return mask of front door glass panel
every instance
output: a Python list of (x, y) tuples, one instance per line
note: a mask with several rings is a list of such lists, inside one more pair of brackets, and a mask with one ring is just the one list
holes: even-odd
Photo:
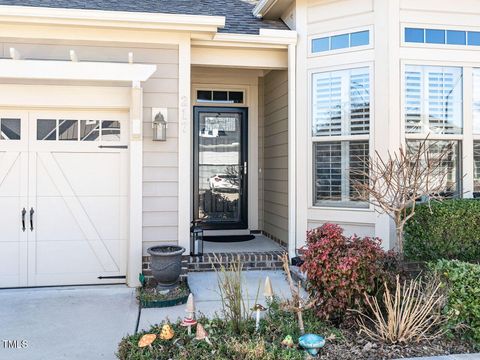
[(246, 202), (245, 193), (246, 165), (244, 153), (244, 112), (223, 111), (219, 110), (218, 112), (210, 111), (199, 111), (196, 118), (197, 146), (196, 182), (197, 188), (197, 214), (196, 218), (208, 227), (213, 228), (237, 227), (241, 227), (244, 222), (244, 218)]

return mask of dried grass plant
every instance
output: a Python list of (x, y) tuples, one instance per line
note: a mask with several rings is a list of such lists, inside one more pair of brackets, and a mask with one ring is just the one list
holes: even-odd
[[(243, 264), (239, 257), (227, 266), (223, 265), (216, 256), (215, 260), (217, 264), (214, 268), (217, 275), (217, 281), (222, 304), (222, 312), (225, 320), (231, 323), (232, 329), (235, 333), (240, 334), (245, 330), (246, 322), (252, 315), (248, 301), (248, 290), (243, 285)], [(260, 282), (255, 299), (255, 303), (257, 303), (259, 291), (260, 291)]]
[(358, 322), (360, 329), (360, 334), (364, 334), (372, 340), (393, 344), (400, 343), (413, 343), (436, 338), (443, 334), (442, 325), (447, 321), (441, 312), (446, 300), (446, 296), (443, 292), (441, 283), (433, 279), (427, 282), (417, 279), (405, 281), (402, 285), (397, 275), (395, 290), (393, 294), (386, 285), (383, 297), (383, 307), (376, 297), (365, 295), (367, 307), (371, 316), (364, 312), (354, 311), (360, 313)]

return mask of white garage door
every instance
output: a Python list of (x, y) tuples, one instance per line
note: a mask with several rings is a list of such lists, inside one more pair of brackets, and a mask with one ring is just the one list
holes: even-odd
[(60, 111), (4, 111), (0, 111), (0, 287), (88, 284), (125, 282), (126, 266), (126, 249), (128, 229), (128, 149), (128, 117), (126, 113), (118, 112)]

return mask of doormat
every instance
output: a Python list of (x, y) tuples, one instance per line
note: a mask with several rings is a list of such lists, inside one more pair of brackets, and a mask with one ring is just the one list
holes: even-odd
[(204, 241), (213, 242), (240, 242), (252, 240), (256, 237), (253, 235), (230, 235), (228, 236), (204, 236), (203, 239)]

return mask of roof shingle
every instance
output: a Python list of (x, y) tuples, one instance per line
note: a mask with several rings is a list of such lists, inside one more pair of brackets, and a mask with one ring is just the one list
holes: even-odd
[(219, 30), (219, 32), (229, 33), (252, 34), (258, 34), (260, 28), (285, 30), (289, 28), (280, 20), (265, 20), (259, 19), (253, 16), (252, 11), (258, 0), (0, 0), (0, 5), (43, 7), (75, 9), (83, 9), (132, 12), (164, 13), (175, 14), (198, 15), (223, 16), (227, 17), (225, 28)]

